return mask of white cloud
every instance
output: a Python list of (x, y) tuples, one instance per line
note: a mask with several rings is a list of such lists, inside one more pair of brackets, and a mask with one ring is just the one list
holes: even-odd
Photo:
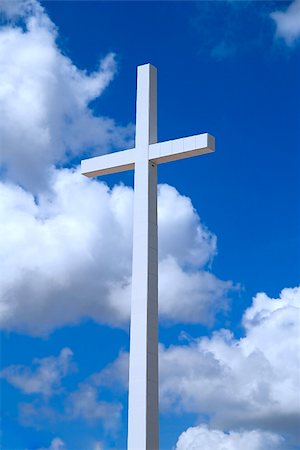
[(199, 323), (212, 325), (216, 312), (227, 308), (227, 302), (226, 294), (232, 287), (232, 283), (222, 281), (215, 277), (212, 273), (205, 271), (193, 271), (183, 270), (181, 265), (176, 262), (173, 257), (169, 257), (161, 261), (159, 268), (160, 273), (159, 278), (160, 296), (161, 300), (160, 307), (161, 318), (169, 321), (185, 323)]
[(210, 266), (217, 251), (216, 244), (216, 236), (203, 225), (189, 198), (180, 195), (173, 187), (166, 185), (160, 185), (158, 191), (158, 223), (159, 245), (159, 312), (162, 320), (177, 322), (212, 324), (216, 312), (227, 308), (227, 292), (234, 288), (232, 282), (225, 282), (220, 280), (207, 270)]
[(116, 431), (120, 424), (122, 405), (119, 403), (110, 403), (98, 399), (99, 394), (99, 390), (89, 382), (81, 384), (78, 389), (69, 395), (66, 401), (66, 407), (65, 412), (66, 416), (69, 420), (78, 419), (82, 419), (88, 422), (93, 422), (101, 420), (104, 427), (111, 432)]
[(23, 365), (11, 365), (1, 371), (1, 377), (5, 378), (9, 383), (18, 388), (25, 394), (41, 394), (47, 397), (52, 395), (60, 391), (62, 378), (66, 376), (73, 368), (72, 358), (73, 352), (68, 348), (63, 348), (57, 358), (53, 356), (45, 358), (36, 358), (32, 363), (37, 367), (33, 370), (28, 367)]
[[(115, 187), (111, 193), (106, 185), (89, 181), (76, 172), (66, 170), (56, 172), (51, 195), (39, 197), (39, 204), (36, 204), (32, 195), (13, 185), (0, 184), (1, 196), (4, 200), (1, 205), (1, 241), (0, 245), (1, 259), (5, 263), (1, 272), (0, 290), (1, 306), (0, 322), (2, 326), (9, 329), (16, 329), (38, 335), (45, 333), (57, 326), (78, 321), (83, 317), (91, 317), (101, 322), (113, 321), (117, 323), (128, 316), (128, 304), (123, 305), (121, 300), (115, 305), (108, 300), (110, 291), (127, 283), (126, 276), (130, 274), (130, 247), (131, 237), (127, 233), (127, 223), (130, 218), (132, 195), (131, 190), (123, 186)], [(128, 217), (123, 217), (121, 212), (128, 207)]]
[(50, 450), (62, 450), (66, 448), (64, 442), (59, 438), (54, 438), (51, 442), (49, 449)]
[[(160, 200), (158, 206), (160, 246), (159, 250), (161, 259), (167, 258), (169, 255), (174, 257), (177, 262), (198, 267), (202, 267), (209, 263), (216, 254), (216, 236), (207, 229), (202, 223), (201, 227), (199, 223), (199, 218), (189, 198), (178, 194), (175, 189), (167, 185), (160, 185), (158, 189)], [(174, 226), (170, 228), (170, 215), (173, 215)]]
[(23, 15), (24, 27), (11, 25), (3, 26), (0, 32), (0, 65), (2, 69), (0, 73), (0, 165), (10, 179), (34, 191), (48, 186), (50, 169), (53, 164), (61, 163), (85, 151), (101, 153), (106, 152), (113, 146), (126, 147), (131, 144), (133, 127), (118, 127), (112, 119), (95, 116), (89, 106), (90, 102), (100, 96), (112, 79), (116, 70), (115, 56), (109, 53), (100, 63), (97, 70), (90, 74), (76, 67), (68, 57), (64, 55), (56, 44), (57, 30), (39, 3), (34, 0), (15, 2), (4, 2), (0, 7), (11, 17)]
[[(69, 392), (62, 387), (62, 381), (64, 377), (74, 370), (75, 366), (72, 360), (73, 352), (68, 348), (63, 348), (57, 357), (53, 356), (34, 359), (32, 364), (33, 368), (29, 366), (19, 365), (12, 365), (5, 368), (0, 372), (0, 376), (27, 395), (32, 395), (32, 401), (19, 403), (19, 418), (22, 425), (37, 428), (44, 428), (45, 424), (76, 420), (77, 419), (82, 419), (88, 422), (101, 422), (105, 429), (113, 433), (118, 429), (121, 417), (122, 404), (114, 402), (110, 403), (99, 399), (99, 385), (104, 383), (99, 383), (96, 377), (92, 377), (79, 385), (77, 389)], [(57, 408), (57, 405), (53, 404), (53, 396), (60, 396), (63, 406), (59, 412)], [(58, 449), (61, 444), (60, 439), (51, 441), (50, 449)]]
[(0, 14), (5, 16), (8, 20), (15, 20), (21, 17), (25, 17), (31, 15), (37, 14), (41, 14), (43, 10), (38, 2), (34, 0), (1, 0), (0, 7)]
[(211, 338), (200, 338), (188, 345), (162, 348), (160, 363), (161, 371), (161, 404), (164, 410), (176, 410), (180, 412), (193, 412), (210, 416), (212, 425), (222, 429), (245, 428), (258, 428), (285, 433), (298, 434), (300, 394), (299, 377), (300, 358), (299, 351), (299, 322), (300, 288), (283, 290), (279, 299), (270, 299), (264, 294), (257, 295), (252, 306), (245, 312), (244, 321), (246, 328), (246, 336), (236, 340), (228, 330), (216, 331)]
[(128, 353), (124, 351), (121, 351), (117, 359), (108, 365), (102, 370), (99, 372), (94, 374), (90, 377), (90, 381), (97, 386), (104, 386), (108, 388), (113, 388), (115, 393), (119, 390), (123, 390), (124, 388), (128, 388), (128, 384), (129, 362)]
[(49, 447), (47, 448), (41, 448), (37, 450), (66, 450), (66, 447), (64, 442), (59, 438), (57, 437), (53, 439), (52, 440)]
[(287, 8), (285, 11), (276, 11), (271, 14), (271, 18), (275, 21), (276, 27), (276, 32), (277, 36), (283, 38), (288, 45), (292, 45), (300, 36), (300, 0), (294, 0)]
[[(17, 186), (0, 182), (0, 194), (2, 201), (0, 205), (0, 258), (3, 262), (0, 275), (0, 323), (3, 328), (17, 330), (35, 335), (42, 335), (67, 323), (77, 323), (84, 317), (89, 317), (99, 322), (123, 326), (129, 318), (130, 308), (132, 223), (132, 189), (121, 185), (109, 190), (106, 184), (88, 180), (77, 171), (65, 170), (53, 171), (52, 192), (47, 192), (36, 197)], [(160, 308), (162, 317), (168, 320), (178, 320), (207, 323), (211, 321), (216, 310), (226, 306), (226, 295), (232, 284), (221, 281), (204, 269), (215, 254), (215, 236), (202, 225), (189, 200), (182, 196), (172, 187), (164, 185), (159, 188), (160, 276)], [(181, 202), (180, 214), (172, 214), (172, 205), (176, 202)], [(172, 230), (174, 248), (169, 240), (167, 230)]]
[[(264, 440), (271, 436), (260, 431), (265, 431), (288, 436), (295, 440), (300, 440), (299, 431), (300, 409), (300, 379), (299, 375), (300, 359), (299, 349), (300, 333), (300, 288), (282, 290), (279, 299), (271, 299), (266, 294), (260, 293), (253, 299), (253, 303), (246, 311), (243, 319), (246, 335), (236, 340), (228, 329), (216, 332), (210, 337), (204, 337), (192, 340), (187, 344), (166, 348), (161, 345), (159, 358), (160, 378), (160, 404), (162, 413), (175, 414), (193, 413), (201, 417), (206, 416), (213, 428), (224, 430), (257, 430), (257, 434), (250, 434), (253, 438), (258, 435)], [(110, 378), (114, 386), (119, 385), (127, 389), (128, 371), (128, 354), (121, 353), (118, 359), (94, 377), (95, 382), (109, 387)], [(235, 434), (225, 438), (225, 443), (234, 442), (248, 434), (243, 432), (241, 436)], [(188, 433), (188, 439), (192, 441), (203, 429), (196, 428)], [(181, 448), (186, 439), (182, 437), (180, 444)], [(237, 447), (231, 448), (247, 448), (236, 443)], [(197, 445), (186, 448), (203, 448)], [(274, 448), (267, 445), (263, 448)]]
[(282, 437), (272, 433), (258, 431), (258, 430), (225, 433), (218, 430), (212, 430), (203, 425), (196, 427), (190, 428), (182, 434), (179, 438), (176, 446), (176, 450), (239, 450), (264, 450), (268, 449), (277, 450), (282, 450), (282, 445), (284, 441)]
[[(260, 293), (253, 299), (253, 303), (245, 312), (243, 319), (246, 335), (236, 340), (228, 329), (213, 333), (212, 337), (203, 337), (195, 339), (184, 345), (165, 347), (160, 344), (160, 404), (162, 413), (183, 414), (188, 413), (207, 418), (211, 428), (201, 426), (192, 428), (182, 435), (178, 442), (178, 450), (182, 448), (191, 449), (200, 448), (201, 439), (205, 439), (209, 450), (214, 444), (216, 448), (231, 450), (245, 448), (244, 441), (249, 443), (249, 450), (257, 450), (265, 448), (279, 449), (288, 448), (289, 443), (296, 443), (300, 438), (298, 425), (300, 417), (299, 409), (300, 399), (299, 373), (300, 361), (299, 348), (300, 288), (284, 289), (278, 299), (269, 298), (266, 294)], [(102, 389), (113, 389), (115, 397), (128, 387), (128, 354), (122, 351), (118, 358), (100, 372), (92, 375), (81, 384), (77, 390), (66, 396), (64, 413), (59, 419), (64, 420), (84, 419), (89, 422), (101, 421), (106, 428), (112, 431), (116, 430), (120, 421), (121, 407), (120, 403), (108, 403), (98, 398)], [(46, 403), (22, 404), (21, 414), (27, 425), (36, 424), (43, 416), (48, 422), (55, 419), (56, 413)], [(34, 392), (43, 393), (39, 387), (27, 389), (27, 393)], [(11, 378), (10, 382), (21, 388), (25, 383), (16, 381)], [(27, 375), (22, 379), (27, 380), (29, 371), (23, 369), (16, 372)], [(229, 434), (219, 430), (231, 430)], [(39, 361), (50, 361), (51, 357)]]
[[(9, 330), (16, 330), (34, 335), (42, 335), (68, 323), (77, 323), (86, 316), (99, 322), (124, 326), (128, 320), (130, 311), (132, 222), (132, 190), (122, 185), (109, 190), (105, 184), (84, 179), (77, 170), (55, 169), (54, 165), (69, 159), (85, 150), (100, 153), (112, 146), (127, 146), (132, 136), (132, 127), (117, 127), (113, 120), (94, 116), (88, 104), (100, 95), (112, 79), (116, 70), (114, 54), (109, 54), (100, 63), (99, 69), (90, 75), (76, 67), (56, 44), (57, 30), (37, 0), (19, 0), (15, 2), (3, 1), (0, 6), (2, 11), (10, 20), (0, 31), (0, 65), (5, 68), (0, 75), (0, 168), (2, 176), (0, 183), (0, 257), (3, 262), (0, 275), (0, 326)], [(174, 188), (164, 185), (159, 188), (160, 280), (160, 311), (162, 318), (171, 321), (197, 322), (211, 324), (216, 310), (226, 308), (228, 291), (232, 288), (232, 283), (219, 280), (209, 270), (216, 251), (216, 237), (202, 224), (189, 199), (180, 195)]]
[[(45, 447), (37, 449), (40, 450), (65, 450), (67, 449), (66, 445), (63, 440), (57, 437), (51, 441), (51, 442), (50, 446), (46, 448)], [(95, 441), (97, 442), (93, 443), (92, 449), (95, 450), (104, 450), (104, 446), (102, 442), (100, 441)]]
[(96, 442), (93, 450), (104, 450), (104, 447), (102, 442), (101, 441), (97, 441), (99, 442)]
[(62, 450), (66, 448), (64, 442), (59, 438), (54, 438), (51, 442), (49, 449), (50, 450)]

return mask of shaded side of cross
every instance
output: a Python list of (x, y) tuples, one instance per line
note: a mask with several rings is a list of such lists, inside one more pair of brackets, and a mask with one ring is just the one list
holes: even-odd
[(158, 368), (158, 255), (157, 232), (157, 164), (204, 154), (215, 151), (215, 138), (208, 133), (157, 143), (157, 95), (156, 68), (149, 64), (138, 66), (137, 77), (136, 124), (135, 148), (84, 160), (81, 164), (82, 174), (91, 177), (134, 169), (134, 205), (132, 283), (130, 338), (129, 384), (128, 427), (128, 450), (159, 450)]

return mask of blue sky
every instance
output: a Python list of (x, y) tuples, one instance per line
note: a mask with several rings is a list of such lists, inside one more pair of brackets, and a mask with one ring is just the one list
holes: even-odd
[(129, 172), (91, 181), (81, 176), (77, 166), (82, 158), (131, 147), (134, 141), (136, 66), (149, 62), (158, 68), (158, 135), (160, 141), (206, 132), (216, 136), (216, 153), (159, 166), (159, 184), (160, 422), (161, 449), (295, 450), (300, 448), (299, 431), (300, 400), (299, 395), (300, 210), (299, 206), (300, 0), (289, 2), (134, 2), (46, 2), (26, 1), (1, 1), (0, 58), (0, 149), (0, 253), (1, 263), (0, 284), (2, 449), (96, 450), (125, 448), (127, 423), (127, 385), (130, 301), (133, 175)]

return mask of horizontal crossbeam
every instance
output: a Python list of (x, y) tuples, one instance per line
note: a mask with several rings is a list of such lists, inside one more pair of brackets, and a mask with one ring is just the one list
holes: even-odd
[[(168, 162), (200, 155), (215, 151), (215, 138), (207, 133), (201, 134), (149, 145), (149, 160), (157, 164)], [(134, 169), (136, 148), (121, 151), (83, 160), (81, 163), (81, 171), (84, 176), (91, 177), (105, 175)]]

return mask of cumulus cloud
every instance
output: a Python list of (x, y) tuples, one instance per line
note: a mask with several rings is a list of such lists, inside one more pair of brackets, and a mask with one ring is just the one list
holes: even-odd
[(26, 394), (41, 394), (47, 397), (52, 395), (60, 391), (62, 378), (66, 376), (74, 367), (72, 360), (72, 351), (68, 348), (63, 348), (57, 357), (52, 356), (44, 358), (37, 358), (33, 361), (33, 365), (37, 367), (33, 369), (23, 365), (11, 365), (1, 371), (1, 377), (6, 379), (11, 384), (19, 389)]
[[(177, 450), (202, 448), (202, 442), (207, 442), (207, 448), (235, 450), (241, 448), (256, 450), (267, 448), (278, 449), (289, 448), (290, 443), (299, 442), (299, 412), (300, 396), (299, 376), (300, 358), (299, 351), (300, 287), (281, 290), (280, 298), (270, 298), (264, 293), (257, 294), (252, 304), (245, 312), (243, 319), (246, 334), (237, 340), (229, 330), (215, 331), (211, 337), (202, 337), (189, 340), (188, 344), (167, 347), (160, 345), (159, 365), (160, 369), (160, 404), (162, 413), (183, 414), (187, 413), (206, 418), (210, 427), (201, 425), (189, 429), (179, 437)], [(92, 374), (72, 392), (65, 394), (65, 405), (61, 420), (74, 420), (81, 418), (88, 422), (100, 421), (107, 430), (115, 431), (120, 423), (121, 406), (116, 399), (128, 386), (128, 354), (122, 351), (118, 358), (98, 373)], [(48, 422), (55, 419), (56, 412), (46, 403), (21, 404), (21, 413), (26, 425), (36, 424), (43, 416)], [(25, 391), (23, 379), (28, 380), (28, 369), (13, 371), (8, 367), (4, 372), (24, 376), (21, 382), (12, 376), (7, 378), (12, 384), (28, 393), (32, 392), (40, 395), (44, 393), (39, 384), (32, 381), (34, 388), (30, 387)], [(113, 403), (107, 403), (99, 398), (103, 389), (113, 389), (115, 398)], [(50, 382), (50, 388), (45, 391), (55, 392)], [(51, 361), (50, 357), (41, 361)]]
[[(299, 441), (300, 399), (299, 371), (300, 363), (299, 347), (300, 333), (300, 288), (284, 289), (278, 299), (271, 299), (265, 293), (260, 293), (253, 299), (253, 303), (245, 312), (243, 319), (246, 335), (237, 340), (229, 330), (221, 330), (213, 333), (212, 337), (203, 337), (192, 340), (186, 345), (160, 346), (159, 362), (160, 372), (160, 403), (162, 413), (192, 413), (207, 418), (213, 428), (224, 430), (258, 430), (250, 435), (245, 432), (227, 435), (213, 433), (204, 427), (189, 430), (179, 441), (179, 448), (203, 448), (192, 443), (194, 438), (197, 444), (206, 433), (224, 443), (223, 449), (247, 448), (239, 444), (248, 436), (254, 445), (248, 449), (273, 448), (265, 443), (274, 441), (274, 449), (282, 440), (267, 433), (283, 434)], [(100, 383), (108, 385), (110, 377), (116, 385), (118, 379), (123, 388), (127, 388), (128, 358), (127, 353), (121, 353), (118, 359), (94, 377)], [(184, 447), (187, 438), (191, 447)]]
[(2, 69), (0, 75), (0, 168), (10, 179), (34, 191), (47, 187), (49, 182), (49, 172), (54, 164), (62, 164), (79, 154), (86, 153), (103, 153), (114, 147), (126, 147), (131, 145), (133, 126), (120, 127), (111, 119), (94, 115), (89, 106), (90, 102), (100, 96), (112, 79), (116, 71), (115, 55), (109, 54), (101, 60), (96, 71), (89, 74), (75, 66), (70, 59), (61, 51), (56, 42), (57, 30), (39, 3), (34, 0), (26, 0), (17, 2), (1, 2), (0, 9), (12, 19), (23, 17), (23, 26), (8, 24), (0, 29), (0, 65)]
[(216, 312), (226, 308), (228, 302), (227, 293), (233, 289), (233, 283), (220, 280), (208, 270), (217, 251), (216, 236), (205, 227), (193, 207), (190, 199), (179, 194), (173, 187), (166, 185), (160, 185), (158, 191), (159, 268), (159, 307), (160, 317), (164, 320), (174, 322), (212, 324)]
[(221, 281), (211, 273), (206, 271), (184, 271), (181, 266), (171, 256), (161, 261), (159, 267), (160, 273), (159, 278), (160, 296), (162, 300), (159, 306), (159, 310), (161, 314), (161, 318), (169, 321), (185, 323), (201, 323), (207, 325), (212, 325), (217, 312), (227, 307), (227, 298), (226, 294), (232, 287), (232, 283)]
[[(90, 102), (101, 95), (114, 76), (116, 69), (115, 57), (111, 53), (103, 59), (95, 72), (89, 74), (75, 66), (57, 45), (58, 32), (41, 5), (35, 0), (1, 1), (0, 10), (8, 20), (0, 31), (0, 65), (5, 68), (0, 75), (0, 168), (2, 181), (0, 181), (0, 257), (3, 262), (0, 275), (0, 326), (34, 335), (45, 335), (55, 328), (91, 317), (98, 322), (123, 326), (127, 323), (130, 312), (132, 226), (132, 189), (117, 185), (111, 190), (104, 184), (84, 179), (77, 170), (54, 168), (55, 164), (71, 163), (78, 154), (108, 151), (112, 147), (127, 147), (132, 137), (132, 127), (118, 127), (112, 119), (95, 116), (89, 106)], [(216, 310), (226, 309), (228, 293), (233, 283), (221, 281), (211, 273), (211, 264), (216, 252), (216, 237), (201, 222), (190, 201), (168, 185), (159, 187), (158, 215), (160, 240), (159, 245), (160, 271), (159, 288), (161, 317), (166, 320), (212, 324)]]
[[(199, 226), (199, 218), (193, 207), (191, 200), (187, 197), (179, 195), (174, 189), (167, 185), (160, 185), (158, 189), (160, 200), (158, 204), (159, 228), (160, 244), (159, 251), (161, 260), (169, 255), (173, 256), (180, 264), (185, 264), (203, 267), (210, 262), (216, 253), (216, 236), (212, 233), (203, 225)], [(176, 227), (170, 227), (170, 214), (172, 214)]]
[[(3, 263), (0, 275), (0, 323), (3, 328), (17, 330), (35, 335), (42, 335), (67, 323), (78, 323), (84, 316), (100, 322), (124, 326), (128, 321), (130, 310), (132, 225), (132, 206), (133, 190), (120, 184), (110, 190), (106, 184), (86, 179), (77, 170), (55, 170), (51, 183), (52, 191), (35, 196), (16, 185), (0, 182), (0, 195), (2, 199), (0, 206), (0, 258)], [(160, 310), (164, 319), (209, 323), (217, 309), (225, 308), (227, 292), (232, 288), (232, 283), (221, 281), (205, 269), (215, 254), (216, 249), (215, 236), (203, 226), (189, 199), (182, 196), (172, 187), (164, 185), (159, 188), (160, 278)], [(181, 203), (180, 214), (173, 214), (173, 204)], [(169, 239), (168, 230), (172, 230), (173, 248)]]
[(282, 450), (282, 446), (284, 439), (276, 434), (254, 430), (253, 431), (233, 432), (225, 433), (218, 430), (212, 430), (205, 425), (190, 428), (179, 437), (175, 450), (196, 450), (200, 449), (205, 450), (264, 450), (268, 449), (277, 450)]
[(282, 10), (271, 13), (271, 17), (274, 21), (276, 25), (276, 32), (277, 36), (284, 39), (287, 45), (291, 45), (295, 43), (299, 39), (300, 35), (300, 0), (295, 0), (289, 5), (284, 12)]
[(212, 424), (222, 429), (243, 428), (259, 428), (273, 431), (298, 435), (300, 394), (299, 383), (299, 324), (300, 288), (283, 290), (279, 299), (270, 299), (264, 294), (258, 294), (255, 298), (252, 306), (245, 312), (244, 321), (246, 328), (246, 336), (236, 340), (229, 330), (216, 331), (211, 338), (201, 338), (185, 346), (172, 346), (161, 350), (161, 404), (164, 409), (206, 414), (210, 416)]
[(89, 181), (76, 172), (67, 170), (56, 172), (53, 182), (53, 192), (48, 196), (40, 196), (38, 205), (31, 194), (14, 185), (1, 184), (1, 197), (5, 200), (1, 204), (1, 242), (0, 246), (1, 258), (5, 267), (1, 272), (1, 326), (10, 329), (18, 329), (35, 335), (46, 333), (55, 327), (79, 320), (83, 317), (91, 317), (103, 322), (110, 320), (118, 322), (127, 314), (128, 305), (123, 305), (121, 297), (117, 305), (108, 299), (111, 289), (117, 289), (127, 282), (126, 275), (130, 273), (130, 237), (127, 233), (127, 223), (130, 219), (130, 212), (126, 218), (122, 212), (131, 209), (132, 191), (124, 186), (115, 187), (111, 193), (106, 185)]

